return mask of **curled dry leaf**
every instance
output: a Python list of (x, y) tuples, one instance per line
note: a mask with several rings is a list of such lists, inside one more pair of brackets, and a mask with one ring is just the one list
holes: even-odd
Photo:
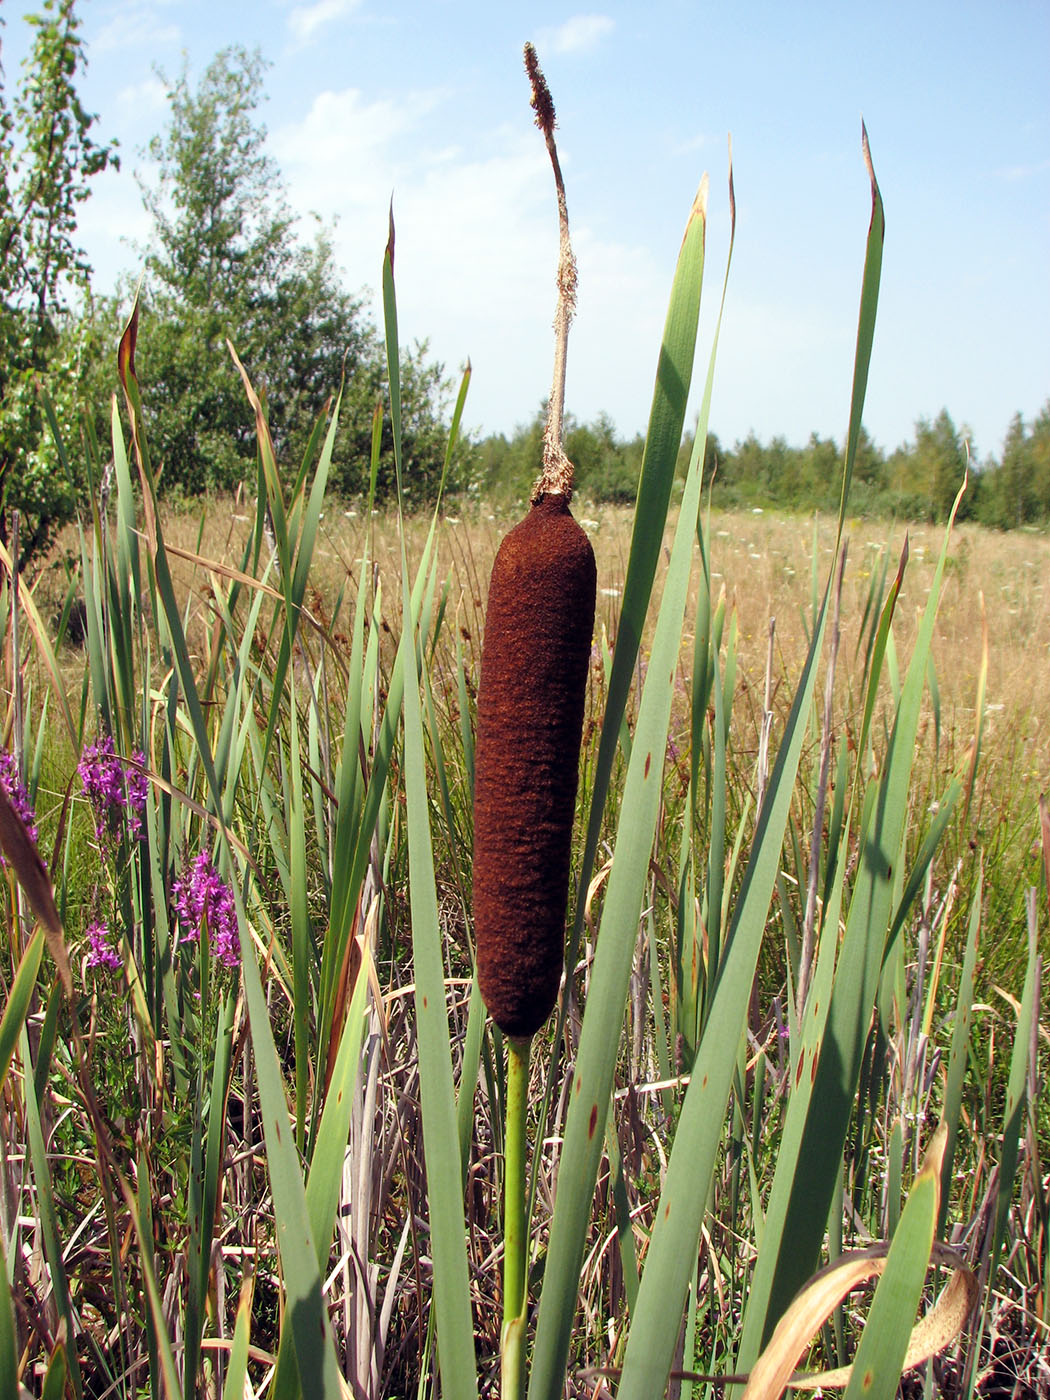
[[(767, 1347), (753, 1367), (743, 1400), (777, 1400), (788, 1384), (796, 1388), (842, 1388), (849, 1383), (852, 1367), (811, 1375), (792, 1375), (794, 1368), (832, 1312), (853, 1289), (884, 1272), (891, 1250), (890, 1242), (880, 1242), (864, 1250), (849, 1253), (816, 1274), (802, 1290), (780, 1320)], [(908, 1370), (941, 1350), (960, 1332), (976, 1300), (977, 1282), (956, 1253), (932, 1240), (932, 1224), (939, 1208), (940, 1178), (947, 1141), (947, 1126), (942, 1120), (932, 1138), (922, 1166), (916, 1178), (900, 1226), (906, 1231), (908, 1213), (918, 1205), (930, 1226), (930, 1263), (948, 1263), (955, 1269), (952, 1278), (932, 1310), (913, 1328), (903, 1361), (903, 1369)]]
[[(818, 1273), (804, 1287), (780, 1321), (771, 1340), (751, 1371), (743, 1400), (776, 1400), (789, 1384), (795, 1389), (846, 1388), (853, 1368), (849, 1366), (821, 1373), (793, 1373), (794, 1367), (816, 1337), (824, 1323), (849, 1292), (883, 1273), (890, 1243), (880, 1242), (865, 1249), (848, 1253)], [(905, 1359), (904, 1369), (915, 1367), (946, 1347), (961, 1332), (977, 1298), (977, 1278), (961, 1263), (960, 1256), (943, 1245), (935, 1244), (930, 1262), (954, 1267), (949, 1282), (931, 1310), (921, 1318), (912, 1331)]]

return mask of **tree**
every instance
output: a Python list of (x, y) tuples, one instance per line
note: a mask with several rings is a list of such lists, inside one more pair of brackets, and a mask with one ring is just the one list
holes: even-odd
[(49, 369), (62, 416), (71, 419), (83, 343), (69, 303), (87, 292), (90, 267), (75, 239), (79, 206), (90, 196), (90, 180), (117, 161), (114, 144), (98, 144), (90, 133), (96, 118), (82, 107), (75, 82), (86, 63), (74, 0), (44, 0), (43, 12), (26, 17), (36, 34), (10, 112), (5, 101), (0, 68), (0, 535), (7, 540), (12, 510), (21, 514), (20, 555), (23, 563), (46, 546), (55, 530), (72, 512), (75, 484), (64, 479), (39, 400), (37, 382)]
[(814, 431), (800, 455), (798, 496), (800, 505), (813, 509), (833, 510), (837, 508), (841, 494), (842, 455), (833, 439), (823, 438)]
[[(565, 450), (574, 467), (576, 488), (580, 496), (597, 503), (631, 504), (636, 498), (645, 440), (638, 436), (625, 441), (617, 436), (612, 419), (602, 412), (591, 424), (581, 424), (567, 414), (565, 429)], [(487, 436), (476, 448), (474, 459), (478, 486), (489, 498), (520, 502), (527, 500), (542, 470), (543, 438), (546, 419), (546, 406), (541, 404), (531, 422), (517, 427), (511, 439), (502, 434)]]
[(590, 425), (569, 424), (566, 433), (566, 451), (576, 470), (576, 483), (581, 494), (598, 503), (632, 504), (636, 500), (644, 442), (640, 437), (625, 442), (617, 437), (612, 419), (605, 413), (601, 413)]
[(1050, 520), (1050, 399), (1048, 399), (1033, 423), (1029, 437), (1032, 459), (1034, 492), (1038, 504), (1035, 517), (1045, 522)]
[(1002, 460), (998, 474), (1001, 522), (1007, 528), (1021, 526), (1034, 516), (1034, 461), (1022, 416), (1018, 412), (1011, 421), (1006, 435)]
[[(926, 484), (933, 519), (940, 521), (947, 519), (967, 471), (967, 454), (960, 434), (947, 410), (943, 408), (932, 424), (923, 418), (916, 425), (915, 453), (917, 458), (919, 476)], [(969, 503), (964, 495), (957, 518), (964, 519), (969, 513)]]
[(281, 206), (278, 170), (262, 148), (266, 130), (252, 119), (261, 99), (262, 57), (237, 47), (221, 51), (210, 63), (196, 92), (190, 92), (187, 69), (168, 90), (170, 121), (166, 134), (154, 136), (147, 149), (159, 168), (159, 189), (143, 188), (146, 206), (153, 218), (155, 247), (147, 261), (147, 269), (158, 289), (195, 307), (250, 307), (254, 297), (259, 304), (279, 283), (291, 252), (287, 238), (292, 220)]
[(736, 442), (733, 448), (725, 453), (720, 473), (720, 481), (716, 476), (715, 499), (722, 505), (752, 505), (759, 501), (766, 502), (766, 451), (752, 429), (745, 440)]
[(1001, 462), (990, 466), (984, 474), (982, 481), (981, 517), (984, 522), (1001, 529), (1009, 529), (1044, 521), (1050, 516), (1050, 402), (1047, 402), (1029, 430), (1019, 412), (1015, 414), (1008, 428)]
[[(321, 230), (310, 247), (301, 243), (285, 202), (279, 171), (264, 149), (265, 129), (255, 116), (262, 100), (263, 61), (258, 53), (234, 46), (217, 54), (193, 90), (186, 71), (168, 89), (169, 123), (148, 147), (160, 171), (157, 187), (143, 190), (153, 225), (138, 363), (151, 434), (165, 485), (189, 492), (232, 486), (255, 470), (254, 422), (225, 343), (228, 337), (267, 402), (270, 429), (280, 459), (294, 471), (316, 419), (347, 373), (332, 483), (349, 495), (367, 485), (373, 405), (382, 392), (385, 371), (381, 347), (359, 301), (342, 288), (328, 235)], [(446, 434), (441, 418), (444, 377), (419, 346), (404, 362), (406, 481), (421, 499), (433, 493), (443, 463)], [(380, 494), (393, 484), (390, 430), (385, 424)]]
[[(968, 462), (965, 433), (958, 430), (947, 410), (943, 408), (935, 420), (921, 419), (915, 424), (915, 443), (902, 445), (892, 454), (886, 465), (886, 479), (894, 512), (906, 518), (934, 520), (946, 520), (965, 476)], [(973, 512), (973, 492), (968, 490), (960, 505), (958, 520), (969, 518)]]

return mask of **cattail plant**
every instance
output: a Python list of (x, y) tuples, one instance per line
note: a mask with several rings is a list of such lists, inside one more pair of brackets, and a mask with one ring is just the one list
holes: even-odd
[(560, 230), (554, 372), (544, 437), (542, 473), (534, 488), (529, 513), (502, 541), (491, 574), (481, 662), (475, 775), (473, 893), (479, 987), (490, 1015), (509, 1041), (508, 1060), (504, 1236), (503, 1394), (521, 1394), (524, 1374), (525, 1254), (525, 1120), (530, 1042), (554, 1008), (562, 973), (572, 831), (596, 589), (596, 565), (590, 541), (569, 512), (574, 470), (562, 447), (567, 339), (575, 304), (576, 266), (571, 247), (564, 185), (554, 137), (555, 115), (551, 97), (531, 43), (524, 53), (537, 124), (544, 135), (555, 176)]
[(569, 512), (574, 470), (562, 447), (566, 344), (574, 306), (576, 273), (569, 237), (564, 188), (553, 135), (555, 109), (531, 44), (525, 50), (538, 123), (545, 136), (555, 172), (561, 232), (554, 378), (544, 438), (543, 471), (534, 489), (529, 514), (503, 539), (492, 570), (485, 624), (478, 703), (473, 888), (479, 982), (487, 1008), (500, 1029), (509, 1037), (530, 1038), (551, 1014), (561, 977), (573, 814), (595, 601), (596, 569), (591, 542)]

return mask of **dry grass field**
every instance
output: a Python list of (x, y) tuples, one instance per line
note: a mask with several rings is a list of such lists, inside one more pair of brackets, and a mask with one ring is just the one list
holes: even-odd
[[(1037, 794), (1050, 786), (1050, 535), (1023, 531), (1000, 533), (963, 523), (952, 532), (933, 652), (933, 673), (940, 710), (940, 753), (929, 753), (941, 773), (963, 760), (974, 737), (978, 686), (986, 657), (980, 792), (998, 811), (1033, 815)], [(714, 509), (709, 524), (712, 592), (723, 590), (738, 621), (739, 723), (759, 725), (768, 667), (770, 621), (774, 622), (773, 693), (792, 693), (804, 658), (818, 583), (826, 574), (835, 539), (835, 520), (785, 516), (770, 512), (722, 512)], [(848, 552), (842, 602), (839, 683), (847, 693), (874, 581), (891, 581), (907, 544), (907, 562), (893, 632), (901, 666), (905, 665), (945, 537), (942, 526), (858, 520), (847, 524)], [(321, 621), (345, 635), (346, 617), (335, 612), (361, 559), (366, 535), (383, 590), (383, 614), (393, 638), (400, 628), (400, 560), (396, 516), (376, 512), (372, 518), (332, 501), (323, 518), (310, 579), (312, 605)], [(164, 526), (168, 543), (203, 562), (175, 561), (176, 580), (190, 602), (190, 636), (201, 647), (210, 621), (208, 560), (236, 567), (252, 528), (251, 506), (239, 500), (211, 500), (170, 514)], [(449, 614), (475, 648), (475, 669), (489, 573), (500, 540), (515, 518), (472, 506), (459, 513), (453, 505), (442, 519), (438, 540), (439, 572), (447, 581)], [(575, 511), (592, 538), (598, 565), (598, 625), (614, 641), (633, 519), (631, 509), (576, 502)], [(408, 521), (408, 550), (418, 552), (430, 523), (426, 517)], [(54, 611), (61, 605), (54, 573), (42, 583)], [(665, 562), (676, 520), (672, 511), (665, 535)], [(54, 551), (60, 557), (74, 545), (68, 532)], [(690, 641), (688, 607), (683, 646)], [(652, 614), (658, 603), (659, 574)]]

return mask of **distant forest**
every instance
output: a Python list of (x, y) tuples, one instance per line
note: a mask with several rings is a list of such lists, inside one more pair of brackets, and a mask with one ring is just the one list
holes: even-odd
[[(932, 521), (945, 520), (969, 466), (969, 483), (957, 517), (1001, 529), (1050, 524), (1050, 399), (1031, 423), (1016, 414), (1009, 427), (1001, 459), (967, 460), (967, 443), (946, 410), (915, 425), (914, 439), (886, 454), (862, 431), (850, 496), (850, 513)], [(721, 507), (768, 507), (801, 511), (838, 510), (843, 458), (841, 444), (813, 433), (804, 446), (793, 446), (780, 436), (762, 444), (754, 434), (728, 448), (711, 432), (705, 448), (704, 485), (714, 484), (714, 502)], [(600, 416), (591, 424), (570, 423), (565, 446), (575, 465), (578, 493), (597, 502), (631, 502), (635, 498), (645, 438), (619, 439), (608, 416)], [(512, 435), (487, 436), (474, 447), (470, 467), (476, 490), (485, 497), (525, 498), (539, 470), (542, 447), (543, 410)], [(687, 436), (679, 456), (679, 473), (684, 474), (694, 443)]]

